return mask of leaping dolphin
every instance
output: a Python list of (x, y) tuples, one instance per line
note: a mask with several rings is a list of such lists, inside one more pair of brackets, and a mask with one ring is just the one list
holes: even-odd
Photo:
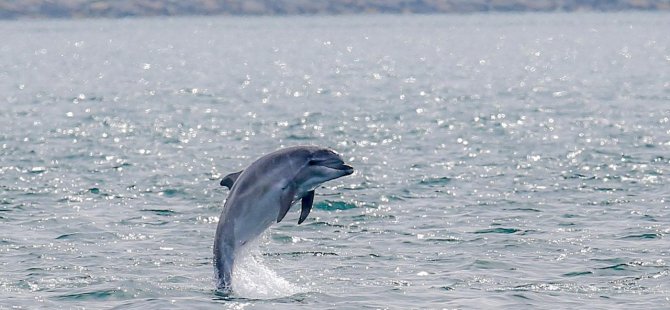
[(354, 170), (351, 166), (344, 163), (340, 155), (329, 149), (315, 146), (297, 146), (279, 150), (263, 156), (241, 171), (229, 174), (223, 178), (220, 184), (229, 188), (230, 192), (224, 206), (218, 223), (213, 250), (216, 283), (218, 291), (227, 292), (232, 291), (231, 278), (236, 253), (243, 246), (260, 235), (275, 222), (280, 222), (294, 203), (301, 199), (302, 210), (297, 224), (301, 224), (307, 217), (312, 207), (315, 188), (327, 181), (352, 174)]

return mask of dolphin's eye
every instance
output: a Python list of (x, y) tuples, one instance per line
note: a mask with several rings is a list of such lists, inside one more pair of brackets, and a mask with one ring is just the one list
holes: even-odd
[(320, 161), (312, 159), (308, 161), (308, 165), (314, 165), (318, 163)]

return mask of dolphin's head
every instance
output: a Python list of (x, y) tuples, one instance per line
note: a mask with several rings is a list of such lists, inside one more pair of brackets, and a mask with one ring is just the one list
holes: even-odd
[(296, 177), (295, 182), (301, 185), (301, 190), (311, 190), (324, 182), (352, 174), (355, 171), (353, 167), (345, 163), (339, 154), (327, 148), (316, 148), (308, 152), (303, 159), (305, 162), (303, 167)]

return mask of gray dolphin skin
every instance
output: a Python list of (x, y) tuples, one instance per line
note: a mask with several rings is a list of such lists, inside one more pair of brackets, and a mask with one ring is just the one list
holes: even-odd
[(307, 218), (312, 206), (315, 188), (324, 182), (352, 174), (355, 169), (343, 162), (341, 156), (327, 148), (312, 146), (297, 146), (278, 150), (262, 157), (255, 161), (244, 170), (230, 174), (223, 178), (220, 184), (229, 188), (230, 192), (224, 206), (218, 223), (213, 250), (216, 284), (218, 290), (225, 293), (232, 292), (231, 278), (236, 255), (240, 248), (260, 235), (275, 222), (280, 222), (294, 203), (301, 201), (301, 213), (298, 221), (299, 225)]

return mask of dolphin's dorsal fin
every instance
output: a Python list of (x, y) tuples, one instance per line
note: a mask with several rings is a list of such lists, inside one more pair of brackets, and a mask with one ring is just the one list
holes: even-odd
[(314, 190), (310, 191), (302, 198), (301, 203), (301, 213), (297, 224), (301, 224), (306, 218), (310, 212), (313, 204), (315, 193)]
[(279, 200), (280, 206), (279, 211), (277, 219), (278, 224), (285, 216), (293, 203), (293, 199), (295, 196), (297, 188), (294, 184), (288, 184), (282, 191), (280, 195), (280, 202)]
[(226, 188), (231, 189), (234, 183), (242, 172), (244, 171), (243, 170), (233, 173), (227, 175), (221, 180), (220, 185), (223, 186), (228, 187)]

